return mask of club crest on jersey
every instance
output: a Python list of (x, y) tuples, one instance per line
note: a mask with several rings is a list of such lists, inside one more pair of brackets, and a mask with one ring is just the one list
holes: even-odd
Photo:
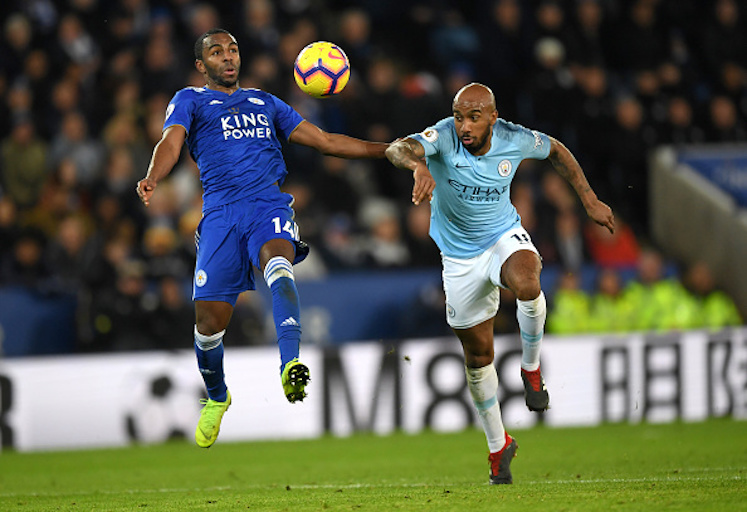
[(438, 131), (433, 129), (428, 129), (421, 133), (422, 136), (427, 142), (432, 143), (436, 142), (438, 138)]
[(265, 105), (265, 102), (262, 100), (258, 98), (252, 97), (248, 97), (247, 100), (252, 103), (258, 105)]
[(201, 269), (196, 273), (195, 278), (195, 285), (198, 287), (202, 287), (206, 284), (207, 280), (207, 275), (205, 271)]
[(512, 164), (509, 160), (505, 159), (499, 162), (498, 167), (498, 172), (500, 176), (505, 177), (509, 175), (511, 173), (512, 169)]
[(172, 103), (170, 103), (167, 107), (165, 117), (166, 121), (174, 111), (175, 107), (176, 106)]

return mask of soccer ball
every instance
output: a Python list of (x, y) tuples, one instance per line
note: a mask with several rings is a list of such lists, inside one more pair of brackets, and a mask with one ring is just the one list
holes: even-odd
[(348, 82), (350, 75), (350, 66), (347, 57), (341, 48), (330, 42), (319, 41), (307, 45), (299, 54), (294, 65), (294, 77), (297, 84), (302, 91), (316, 98), (320, 98), (335, 95), (341, 92)]

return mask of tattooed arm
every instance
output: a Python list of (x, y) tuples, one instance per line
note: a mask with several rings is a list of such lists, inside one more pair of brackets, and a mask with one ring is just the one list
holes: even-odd
[(398, 140), (389, 145), (385, 153), (388, 160), (396, 167), (402, 169), (409, 170), (413, 172), (414, 183), (412, 195), (412, 200), (414, 204), (418, 205), (423, 199), (432, 200), (432, 193), (435, 187), (435, 182), (426, 165), (424, 159), (425, 153), (424, 149), (420, 143), (410, 138)]
[(614, 234), (614, 217), (610, 207), (598, 199), (591, 187), (581, 167), (571, 152), (560, 142), (554, 138), (550, 137), (551, 143), (551, 149), (548, 158), (557, 172), (572, 185), (580, 199), (589, 217), (599, 224), (606, 227), (610, 232)]

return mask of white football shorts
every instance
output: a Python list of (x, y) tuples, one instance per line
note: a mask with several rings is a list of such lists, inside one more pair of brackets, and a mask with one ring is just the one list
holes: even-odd
[(512, 254), (520, 250), (529, 250), (539, 255), (527, 231), (521, 226), (509, 230), (492, 246), (480, 255), (469, 259), (457, 259), (442, 255), (443, 270), (442, 275), (446, 301), (446, 315), (449, 326), (456, 329), (466, 329), (482, 323), (497, 314), (500, 302), (500, 288), (507, 288), (500, 281), (501, 266)]

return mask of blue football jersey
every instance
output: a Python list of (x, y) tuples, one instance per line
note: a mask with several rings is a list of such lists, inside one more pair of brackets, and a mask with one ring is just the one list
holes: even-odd
[(200, 178), (203, 189), (203, 210), (207, 211), (214, 207), (240, 199), (260, 195), (275, 183), (282, 184), (287, 174), (287, 169), (281, 151), (280, 136), (285, 140), (304, 119), (292, 107), (270, 93), (256, 89), (240, 89), (231, 94), (202, 87), (188, 87), (177, 92), (168, 106), (163, 130), (174, 125), (182, 125), (186, 130), (188, 148), (200, 171)]
[(477, 256), (495, 243), (504, 232), (520, 224), (519, 215), (510, 200), (510, 185), (522, 159), (547, 159), (550, 149), (550, 143), (548, 135), (499, 119), (493, 127), (490, 150), (484, 155), (474, 157), (462, 144), (456, 134), (453, 117), (443, 119), (421, 133), (409, 136), (424, 146), (428, 167), (436, 182), (431, 205), (430, 235), (445, 256), (464, 259)]

